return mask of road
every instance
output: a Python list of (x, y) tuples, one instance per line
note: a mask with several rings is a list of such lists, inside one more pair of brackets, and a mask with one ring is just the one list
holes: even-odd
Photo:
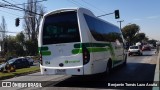
[[(51, 81), (48, 83), (46, 82), (45, 85), (48, 86), (42, 89), (47, 90), (53, 89), (56, 90), (73, 90), (82, 89), (86, 90), (109, 89), (123, 89), (138, 90), (142, 90), (142, 89), (146, 90), (150, 90), (153, 88), (151, 87), (108, 87), (108, 82), (115, 83), (115, 82), (119, 83), (124, 82), (140, 82), (149, 81), (153, 82), (154, 78), (154, 74), (156, 65), (157, 55), (155, 54), (155, 50), (151, 50), (153, 51), (147, 51), (143, 53), (143, 56), (132, 56), (128, 57), (127, 65), (126, 66), (114, 68), (111, 73), (111, 74), (104, 76), (103, 77), (99, 75), (85, 76), (76, 76), (58, 75), (53, 75), (43, 76), (39, 74), (41, 73), (36, 73), (28, 75), (5, 80), (6, 81)], [(24, 90), (29, 88), (12, 88), (13, 89), (22, 89)], [(11, 88), (9, 88), (0, 88), (0, 90), (4, 89), (6, 90)], [(36, 89), (34, 88), (30, 88), (31, 89)]]

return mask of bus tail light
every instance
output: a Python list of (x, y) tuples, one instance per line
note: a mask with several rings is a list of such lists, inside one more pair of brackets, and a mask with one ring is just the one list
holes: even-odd
[(90, 59), (90, 53), (88, 49), (83, 45), (82, 44), (83, 57), (83, 65), (84, 65), (88, 63)]
[(43, 63), (42, 58), (42, 53), (40, 51), (40, 62), (41, 66), (43, 64), (42, 61)]

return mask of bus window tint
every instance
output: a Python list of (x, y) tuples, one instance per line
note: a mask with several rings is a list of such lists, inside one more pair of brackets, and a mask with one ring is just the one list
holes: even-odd
[(43, 45), (51, 44), (64, 43), (76, 42), (80, 42), (80, 38), (78, 26), (77, 15), (77, 13), (73, 11), (69, 11), (71, 12), (63, 12), (50, 15), (45, 18), (45, 20), (43, 30), (43, 35), (42, 39), (43, 41)]
[(122, 35), (119, 29), (120, 28), (114, 27), (112, 27), (114, 26), (108, 23), (105, 23), (105, 22), (94, 18), (88, 15), (84, 14), (84, 16), (90, 31), (95, 40), (100, 41), (115, 42), (116, 40), (120, 40), (118, 41), (123, 42), (122, 39), (121, 35)]

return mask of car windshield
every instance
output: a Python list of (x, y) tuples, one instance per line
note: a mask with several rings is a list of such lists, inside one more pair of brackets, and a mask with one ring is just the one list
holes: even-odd
[(138, 49), (138, 46), (131, 46), (130, 49)]
[(13, 63), (16, 59), (11, 59), (7, 62), (10, 64)]
[(7, 64), (5, 63), (4, 63), (0, 65), (0, 68), (5, 66)]

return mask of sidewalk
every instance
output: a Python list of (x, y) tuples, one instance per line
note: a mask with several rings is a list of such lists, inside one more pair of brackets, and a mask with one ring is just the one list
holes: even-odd
[(160, 89), (159, 86), (160, 88), (159, 81), (160, 69), (159, 65), (160, 63), (160, 53), (158, 53), (157, 62), (155, 71), (154, 82), (158, 82), (158, 87), (154, 87), (151, 89), (155, 90), (159, 90)]

